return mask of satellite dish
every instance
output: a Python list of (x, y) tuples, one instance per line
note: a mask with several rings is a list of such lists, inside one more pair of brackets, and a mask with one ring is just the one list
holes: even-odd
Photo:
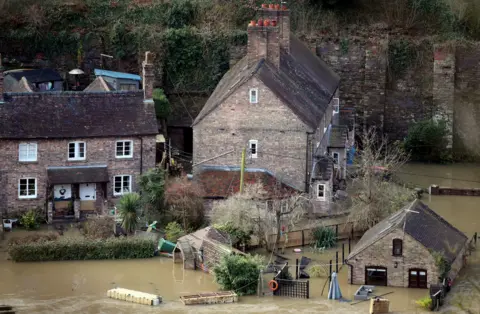
[(85, 74), (83, 73), (85, 72), (80, 69), (74, 69), (68, 72), (70, 73), (68, 74), (73, 75), (80, 75)]

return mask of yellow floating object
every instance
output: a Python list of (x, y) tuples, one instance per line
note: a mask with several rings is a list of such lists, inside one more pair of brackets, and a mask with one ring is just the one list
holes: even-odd
[(107, 297), (114, 299), (121, 300), (133, 303), (149, 305), (154, 306), (159, 305), (162, 301), (162, 297), (157, 295), (142, 292), (121, 288), (115, 288), (107, 291)]

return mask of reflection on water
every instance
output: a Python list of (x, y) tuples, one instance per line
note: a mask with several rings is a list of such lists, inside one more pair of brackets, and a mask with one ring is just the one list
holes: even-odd
[[(321, 296), (327, 277), (310, 279), (310, 299), (306, 300), (272, 297), (242, 297), (237, 304), (186, 307), (178, 301), (180, 295), (218, 290), (217, 285), (213, 281), (213, 277), (199, 271), (184, 271), (181, 264), (173, 264), (172, 259), (162, 258), (141, 260), (28, 263), (15, 264), (4, 259), (0, 262), (0, 302), (16, 306), (21, 312), (48, 313), (155, 313), (253, 313), (368, 313), (368, 302), (353, 305), (325, 299), (328, 292), (328, 285)], [(431, 184), (459, 187), (480, 187), (480, 166), (452, 165), (446, 166), (413, 164), (405, 167), (402, 171), (402, 179), (426, 188)], [(431, 197), (427, 195), (422, 200), (456, 227), (470, 236), (476, 231), (480, 231), (479, 206), (480, 197), (459, 197), (441, 196)], [(428, 290), (383, 287), (375, 289), (376, 295), (394, 291), (387, 296), (391, 303), (391, 311), (398, 313), (424, 313), (414, 305), (416, 300), (428, 294)], [(158, 308), (127, 303), (106, 298), (106, 290), (116, 286), (157, 294), (163, 297), (164, 303)], [(347, 268), (342, 266), (339, 276), (340, 287), (345, 298), (352, 299), (358, 286), (348, 285)], [(328, 265), (330, 259), (335, 260), (335, 248), (320, 254), (312, 253), (306, 248), (303, 254), (312, 258), (312, 264)], [(480, 283), (480, 257), (475, 260), (471, 259), (462, 276)], [(475, 290), (464, 281), (459, 280), (458, 289)], [(292, 266), (299, 256), (287, 250), (285, 255), (289, 256)], [(462, 313), (455, 307), (450, 307), (451, 313)], [(339, 257), (341, 261), (341, 244)]]

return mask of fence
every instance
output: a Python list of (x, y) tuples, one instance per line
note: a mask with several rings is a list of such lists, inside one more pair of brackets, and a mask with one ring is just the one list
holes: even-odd
[(289, 279), (290, 275), (288, 271), (288, 261), (273, 279), (278, 283), (278, 289), (272, 293), (276, 296), (283, 296), (297, 298), (304, 298), (309, 299), (309, 280), (305, 280), (299, 279), (295, 280)]
[[(286, 236), (281, 236), (277, 246), (286, 248), (303, 246), (311, 244), (315, 242), (313, 235), (313, 230), (316, 228), (310, 228), (306, 229), (298, 230), (288, 232), (288, 241), (286, 242)], [(329, 227), (335, 230), (337, 240), (340, 241), (340, 240), (353, 239), (356, 237), (361, 237), (365, 231), (359, 230), (355, 230), (352, 223), (345, 222), (345, 223), (336, 224), (324, 226), (328, 228)], [(275, 242), (276, 238), (276, 234), (270, 234), (269, 237), (269, 243)]]

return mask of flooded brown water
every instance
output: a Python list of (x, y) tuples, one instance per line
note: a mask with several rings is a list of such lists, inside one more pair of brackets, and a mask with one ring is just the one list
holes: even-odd
[[(326, 277), (311, 279), (310, 284), (310, 300), (284, 298), (268, 296), (264, 297), (241, 297), (239, 303), (222, 305), (186, 307), (179, 302), (179, 295), (219, 290), (212, 276), (198, 271), (183, 270), (180, 264), (174, 264), (170, 258), (156, 258), (143, 260), (28, 263), (14, 263), (0, 256), (0, 303), (14, 305), (19, 312), (42, 313), (237, 313), (368, 313), (368, 302), (353, 305), (327, 300), (328, 288), (322, 293)], [(480, 166), (462, 165), (439, 166), (435, 165), (414, 165), (406, 165), (401, 175), (403, 180), (425, 187), (431, 184), (461, 187), (480, 187)], [(431, 197), (426, 195), (423, 199), (429, 206), (469, 236), (480, 229), (480, 198), (443, 196)], [(427, 295), (427, 290), (383, 287), (376, 290), (376, 294), (391, 292), (387, 297), (391, 303), (390, 310), (396, 313), (426, 313), (415, 306), (415, 300)], [(163, 297), (164, 303), (155, 308), (108, 299), (105, 291), (116, 286), (157, 294)], [(473, 284), (480, 283), (480, 258), (477, 250), (475, 259), (471, 259), (454, 289), (458, 295), (465, 295), (475, 290), (466, 279), (472, 280)], [(339, 276), (340, 287), (345, 298), (351, 300), (357, 287), (347, 284), (347, 267), (342, 267)], [(329, 260), (334, 259), (335, 249), (320, 254), (310, 253), (307, 248), (305, 254), (313, 259), (312, 264), (327, 265)], [(444, 308), (448, 313), (467, 313), (452, 305)], [(287, 251), (286, 255), (291, 258), (291, 264), (299, 256)], [(478, 295), (472, 294), (469, 298), (479, 300)], [(473, 309), (479, 304), (470, 304), (468, 306)], [(459, 300), (452, 297), (452, 304)], [(0, 250), (5, 250), (4, 245)]]

